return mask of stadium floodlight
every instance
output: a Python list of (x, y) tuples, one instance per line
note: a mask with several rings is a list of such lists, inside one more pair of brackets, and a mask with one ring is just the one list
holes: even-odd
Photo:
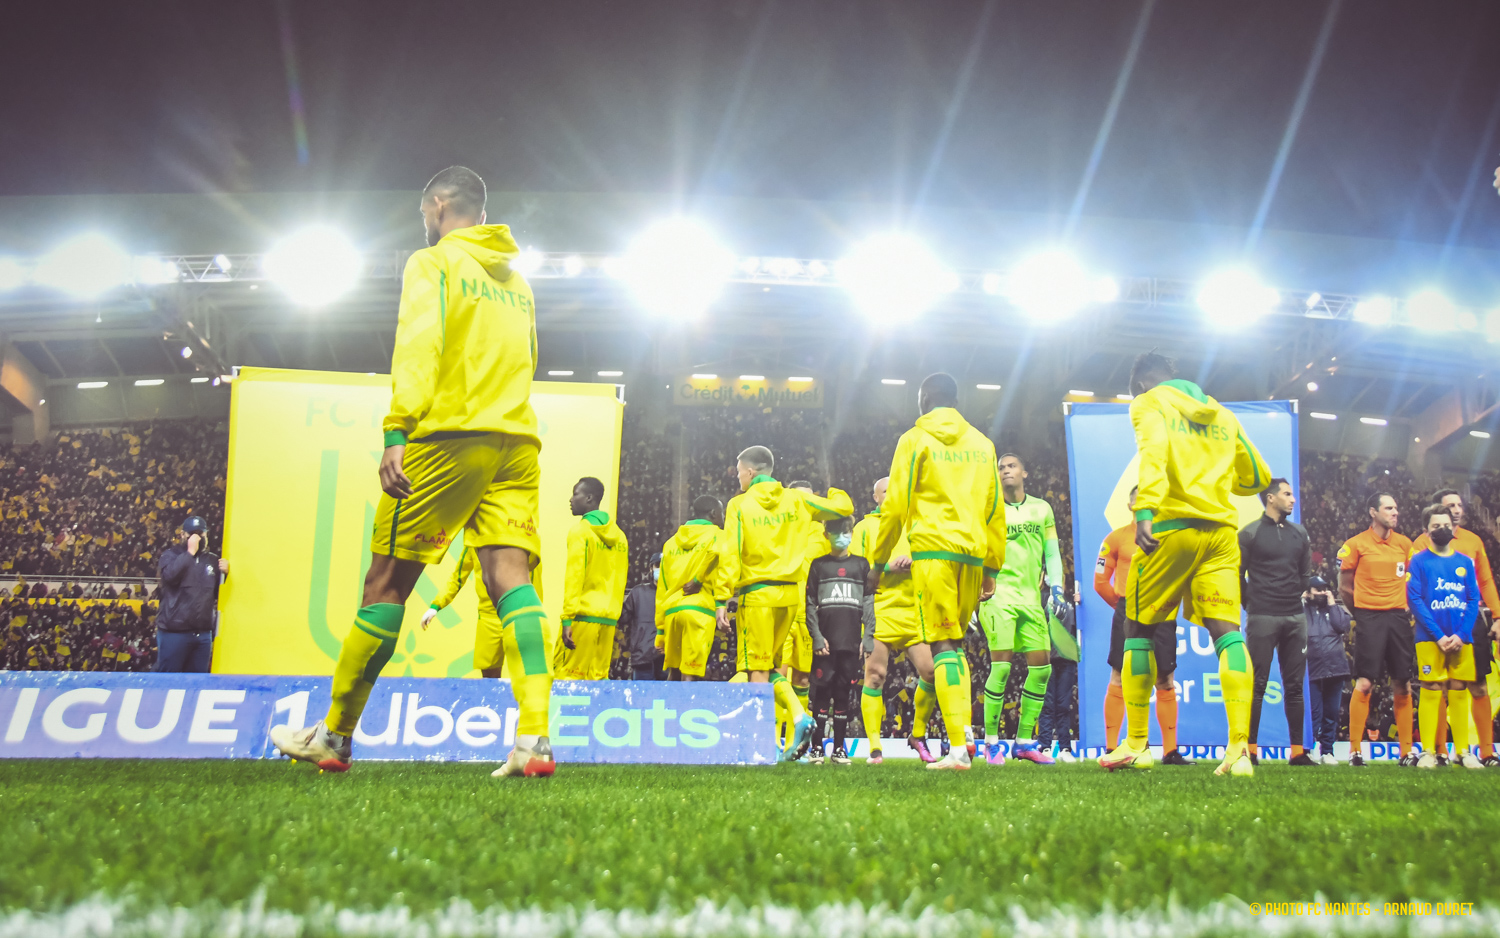
[(677, 216), (651, 225), (632, 242), (621, 263), (620, 275), (641, 306), (651, 315), (657, 317), (697, 318), (716, 300), (734, 271), (736, 259), (701, 222)]
[(830, 271), (827, 265), (819, 260), (813, 260), (808, 263), (807, 268), (807, 273), (810, 278), (817, 279), (825, 278), (829, 275)]
[(191, 347), (187, 346), (183, 346), (180, 351), (181, 358), (188, 359), (192, 357), (193, 351)]
[(1384, 418), (1364, 417), (1360, 417), (1360, 422), (1365, 425), (1383, 427), (1388, 425), (1388, 420)]
[(564, 274), (568, 277), (576, 277), (582, 272), (584, 265), (583, 259), (577, 255), (570, 255), (563, 259), (563, 266)]
[(110, 239), (100, 233), (87, 233), (73, 238), (58, 246), (40, 259), (32, 277), (37, 284), (55, 289), (80, 297), (94, 297), (132, 280), (133, 259)]
[(194, 377), (190, 379), (190, 383), (195, 384), (201, 384), (210, 382), (210, 378), (206, 376), (200, 376), (198, 377)]
[(932, 307), (944, 293), (957, 287), (956, 276), (944, 267), (935, 255), (917, 239), (905, 233), (888, 233), (871, 237), (857, 245), (837, 265), (837, 277), (850, 293), (857, 307), (878, 324), (892, 324), (916, 319)]
[(1095, 396), (1093, 391), (1089, 390), (1084, 390), (1070, 389), (1067, 393), (1072, 396), (1087, 397), (1091, 397)]
[(880, 380), (883, 385), (896, 386), (902, 386), (906, 384), (906, 379), (900, 379), (884, 378)]
[(737, 376), (740, 381), (753, 381), (757, 382), (766, 380), (764, 375), (751, 375), (745, 374)]
[(996, 391), (1001, 389), (1001, 385), (997, 384), (976, 384), (976, 388), (980, 390), (987, 390)]
[(1074, 256), (1063, 250), (1048, 250), (1031, 255), (1017, 264), (1005, 279), (1004, 294), (1011, 303), (1037, 321), (1050, 322), (1068, 318), (1093, 301), (1101, 293), (1101, 287)]
[(1127, 402), (1134, 400), (1134, 394), (1124, 393), (1119, 393), (1114, 395), (1115, 399), (1120, 401)]
[(1322, 301), (1322, 297), (1320, 292), (1315, 291), (1306, 298), (1305, 305), (1308, 310), (1316, 308)]
[(1428, 288), (1413, 294), (1405, 303), (1408, 320), (1411, 325), (1430, 331), (1441, 332), (1451, 331), (1458, 328), (1458, 310), (1450, 299), (1436, 289)]
[(808, 383), (813, 382), (814, 378), (807, 376), (793, 376), (786, 379), (790, 383)]
[(778, 279), (790, 279), (802, 272), (802, 266), (795, 258), (781, 257), (774, 257), (765, 259), (764, 267), (770, 275)]
[(1121, 290), (1118, 283), (1113, 277), (1099, 277), (1094, 282), (1094, 301), (1100, 303), (1108, 303), (1118, 299)]
[(1356, 304), (1353, 314), (1354, 321), (1376, 326), (1384, 326), (1391, 322), (1394, 312), (1394, 303), (1389, 297), (1381, 296), (1374, 296), (1363, 300)]
[(1306, 383), (1306, 388), (1308, 392), (1315, 392), (1319, 390), (1319, 384), (1314, 381), (1310, 381)]
[(575, 371), (569, 370), (548, 370), (547, 375), (554, 377), (560, 377), (573, 376)]
[(26, 283), (28, 279), (28, 272), (17, 259), (10, 257), (0, 257), (0, 291), (4, 291), (18, 288)]
[(158, 285), (174, 283), (180, 279), (177, 264), (155, 255), (135, 257), (133, 279), (139, 285)]
[(153, 379), (138, 379), (134, 381), (134, 386), (138, 387), (157, 386), (164, 384), (164, 379), (160, 378), (155, 378)]
[(1197, 298), (1198, 305), (1213, 323), (1223, 328), (1238, 328), (1251, 325), (1272, 311), (1280, 303), (1280, 296), (1276, 290), (1261, 283), (1254, 273), (1244, 268), (1230, 268), (1210, 274), (1204, 281)]
[(326, 306), (353, 288), (362, 270), (362, 257), (345, 235), (331, 227), (319, 225), (302, 229), (278, 241), (266, 255), (264, 262), (265, 272), (296, 304), (313, 308)]
[(1335, 421), (1338, 419), (1336, 415), (1328, 413), (1316, 412), (1310, 412), (1309, 416), (1314, 419), (1330, 421)]
[(1490, 439), (1491, 436), (1490, 432), (1477, 430), (1471, 430), (1468, 434), (1472, 437), (1480, 439)]
[(109, 383), (108, 381), (86, 381), (77, 383), (77, 388), (83, 390), (99, 389), (107, 387)]
[(232, 268), (232, 264), (229, 258), (224, 254), (220, 253), (215, 255), (213, 261), (215, 266), (222, 272), (228, 274)]
[(623, 376), (623, 371), (617, 370), (602, 370), (597, 372), (597, 376), (602, 377), (619, 377)]
[(512, 269), (520, 273), (525, 277), (529, 277), (539, 269), (544, 260), (543, 254), (531, 247), (526, 247), (515, 259), (511, 264)]
[(695, 373), (690, 376), (694, 380), (717, 380), (717, 374), (709, 373)]

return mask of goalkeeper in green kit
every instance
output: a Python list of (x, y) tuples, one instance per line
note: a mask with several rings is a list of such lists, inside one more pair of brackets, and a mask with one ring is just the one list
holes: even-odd
[(1007, 532), (1005, 564), (997, 576), (995, 596), (979, 605), (979, 619), (991, 651), (991, 671), (984, 690), (986, 762), (1001, 766), (1005, 760), (999, 741), (999, 725), (1013, 657), (1017, 651), (1025, 654), (1028, 668), (1022, 694), (1014, 757), (1044, 765), (1054, 764), (1051, 756), (1036, 745), (1035, 732), (1051, 675), (1049, 630), (1039, 588), (1044, 572), (1054, 613), (1060, 620), (1067, 604), (1053, 508), (1045, 501), (1026, 494), (1024, 484), (1027, 473), (1022, 459), (1009, 452), (999, 458), (999, 473), (1004, 495)]

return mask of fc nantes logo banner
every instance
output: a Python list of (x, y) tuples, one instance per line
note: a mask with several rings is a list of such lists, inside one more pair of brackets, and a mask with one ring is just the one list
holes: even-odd
[[(360, 603), (379, 489), (377, 470), (382, 451), (380, 425), (391, 399), (390, 376), (245, 368), (233, 383), (224, 540), (233, 568), (222, 589), (220, 634), (215, 644), (215, 673), (331, 675), (344, 636)], [(614, 385), (537, 382), (532, 397), (542, 441), (540, 507), (543, 600), (555, 630), (562, 600), (567, 528), (574, 523), (567, 504), (572, 485), (582, 476), (597, 476), (607, 487), (602, 509), (615, 516), (623, 408)], [(425, 632), (420, 627), (421, 613), (445, 586), (462, 552), (462, 531), (452, 531), (445, 561), (426, 570), (409, 600), (402, 635), (384, 676), (447, 677), (477, 676), (472, 661), (477, 602), (472, 579)]]
[[(1084, 599), (1077, 612), (1082, 648), (1080, 683), (1081, 735), (1086, 748), (1106, 745), (1102, 711), (1110, 674), (1107, 661), (1113, 611), (1092, 588), (1092, 575), (1104, 539), (1113, 529), (1132, 523), (1125, 501), (1137, 480), (1138, 456), (1127, 404), (1069, 404), (1066, 426), (1072, 501), (1075, 563)], [(1223, 746), (1227, 741), (1227, 726), (1219, 685), (1217, 659), (1207, 630), (1179, 615), (1176, 625), (1177, 661), (1175, 680), (1179, 701), (1178, 740), (1185, 746)], [(1273, 476), (1289, 479), (1294, 492), (1299, 492), (1298, 433), (1295, 401), (1225, 403), (1267, 462)], [(1285, 746), (1289, 740), (1282, 705), (1283, 690), (1278, 665), (1272, 668), (1260, 723), (1259, 740), (1262, 745)], [(1240, 528), (1264, 513), (1258, 497), (1236, 497)], [(1160, 744), (1159, 728), (1153, 711), (1150, 726), (1152, 744)], [(1292, 519), (1300, 521), (1300, 503)]]

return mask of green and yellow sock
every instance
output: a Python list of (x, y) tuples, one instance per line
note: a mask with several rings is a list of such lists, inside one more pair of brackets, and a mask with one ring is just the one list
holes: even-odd
[(935, 691), (951, 746), (955, 747), (965, 745), (966, 736), (965, 731), (972, 723), (972, 703), (967, 669), (962, 661), (963, 653), (954, 649), (934, 655), (935, 681)]
[(860, 703), (862, 719), (870, 751), (881, 750), (881, 731), (886, 711), (882, 688), (862, 687)]
[(1253, 675), (1249, 656), (1240, 631), (1226, 633), (1215, 641), (1214, 646), (1219, 658), (1219, 672), (1221, 688), (1228, 723), (1230, 748), (1248, 744), (1249, 728), (1253, 698)]
[(1418, 705), (1418, 719), (1421, 737), (1424, 749), (1429, 752), (1437, 752), (1436, 743), (1440, 718), (1440, 712), (1443, 692), (1425, 688), (1420, 688), (1420, 697)]
[(926, 737), (928, 724), (937, 701), (934, 685), (919, 677), (916, 691), (914, 695), (914, 719), (911, 736), (921, 739)]
[(1121, 691), (1125, 703), (1127, 732), (1125, 743), (1135, 750), (1145, 749), (1148, 743), (1150, 706), (1152, 691), (1157, 679), (1157, 668), (1152, 639), (1148, 638), (1126, 639), (1124, 646), (1124, 660), (1121, 672)]
[(1034, 740), (1037, 721), (1045, 701), (1045, 697), (1052, 670), (1051, 664), (1037, 666), (1029, 666), (1022, 690), (1020, 713), (1016, 740)]
[(806, 713), (797, 694), (788, 680), (778, 672), (772, 671), (770, 677), (774, 696), (777, 703), (782, 709), (789, 727), (793, 727)]
[(330, 732), (344, 736), (352, 736), (380, 672), (393, 656), (404, 618), (404, 605), (391, 603), (379, 603), (361, 607), (343, 643), (333, 677), (331, 706), (325, 721)]
[(1011, 661), (996, 661), (991, 664), (990, 672), (984, 686), (983, 709), (985, 733), (987, 741), (997, 739), (1001, 718), (1003, 714), (1004, 696), (1012, 666)]
[(539, 596), (531, 584), (524, 584), (508, 591), (494, 604), (502, 623), (502, 634), (506, 640), (507, 670), (519, 710), (517, 735), (549, 735), (550, 695), (553, 678), (551, 649), (547, 645), (546, 615)]

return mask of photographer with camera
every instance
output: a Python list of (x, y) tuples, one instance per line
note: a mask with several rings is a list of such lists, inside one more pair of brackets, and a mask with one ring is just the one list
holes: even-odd
[(194, 515), (182, 522), (178, 543), (164, 551), (159, 563), (160, 604), (156, 622), (158, 651), (155, 671), (207, 673), (211, 670), (212, 646), (217, 620), (217, 599), (221, 576), (228, 573), (228, 561), (207, 549), (208, 526), (202, 517)]

